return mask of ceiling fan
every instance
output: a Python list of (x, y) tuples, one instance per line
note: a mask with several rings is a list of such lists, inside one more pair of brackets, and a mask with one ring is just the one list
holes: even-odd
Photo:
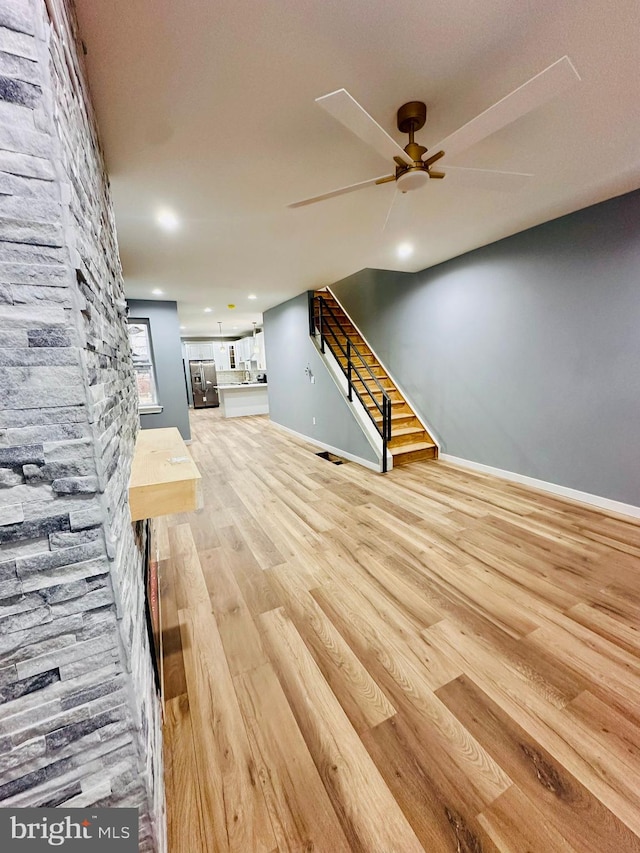
[(397, 113), (397, 125), (400, 132), (409, 134), (409, 143), (403, 148), (381, 127), (344, 88), (316, 99), (316, 103), (384, 157), (395, 162), (395, 173), (373, 178), (290, 204), (289, 208), (296, 208), (375, 185), (395, 181), (398, 190), (402, 193), (422, 188), (432, 179), (441, 179), (454, 175), (465, 181), (499, 189), (517, 188), (534, 176), (529, 174), (459, 167), (442, 164), (443, 171), (431, 168), (444, 158), (451, 158), (550, 100), (581, 79), (569, 58), (565, 55), (431, 148), (435, 153), (424, 159), (428, 149), (415, 141), (414, 134), (425, 125), (427, 109), (423, 102), (413, 100), (401, 106)]

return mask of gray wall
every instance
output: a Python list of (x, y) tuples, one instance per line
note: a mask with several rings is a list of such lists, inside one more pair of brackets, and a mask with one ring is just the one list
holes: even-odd
[(384, 363), (438, 435), (445, 453), (635, 505), (640, 505), (640, 455), (636, 449), (640, 414), (640, 192), (634, 192), (548, 223), (415, 274), (365, 270), (336, 284), (334, 291)]
[(176, 426), (185, 440), (191, 439), (189, 415), (176, 301), (136, 300), (128, 300), (130, 320), (145, 319), (149, 320), (156, 375), (159, 403), (163, 408), (163, 412), (156, 414), (141, 414), (140, 421), (143, 429), (169, 427)]
[[(309, 335), (307, 294), (304, 293), (264, 313), (264, 324), (270, 417), (275, 422), (324, 443), (373, 462), (377, 462), (375, 453), (362, 431), (349, 406), (329, 373)], [(311, 383), (305, 372), (307, 364), (315, 377), (315, 384)], [(313, 426), (313, 416), (317, 422)]]

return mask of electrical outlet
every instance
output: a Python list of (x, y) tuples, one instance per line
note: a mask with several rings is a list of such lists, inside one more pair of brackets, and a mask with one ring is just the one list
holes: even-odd
[(315, 425), (316, 425), (316, 419), (314, 416), (312, 419), (312, 424)]

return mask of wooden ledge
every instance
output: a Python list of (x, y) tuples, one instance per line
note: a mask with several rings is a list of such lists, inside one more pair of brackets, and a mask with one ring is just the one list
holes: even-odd
[(132, 521), (196, 510), (200, 505), (200, 486), (201, 476), (178, 430), (174, 428), (140, 430), (137, 437), (129, 486), (129, 502)]

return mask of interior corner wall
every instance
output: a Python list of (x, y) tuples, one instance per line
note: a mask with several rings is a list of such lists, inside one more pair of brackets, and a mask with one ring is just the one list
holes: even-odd
[(164, 409), (160, 413), (139, 415), (142, 429), (169, 427), (177, 427), (185, 441), (191, 440), (189, 415), (177, 305), (176, 301), (128, 300), (129, 318), (149, 321), (159, 405)]
[(145, 616), (144, 526), (131, 524), (126, 493), (138, 423), (135, 384), (126, 325), (126, 306), (109, 188), (82, 65), (82, 53), (72, 5), (65, 0), (0, 0), (0, 736), (0, 806), (5, 807), (137, 807), (140, 815), (139, 849), (145, 853), (162, 853), (166, 848), (160, 717)]
[(640, 190), (544, 224), (415, 274), (365, 270), (331, 287), (384, 364), (437, 435), (443, 453), (636, 506), (640, 505), (640, 454), (636, 451), (640, 408)]
[(268, 381), (269, 413), (272, 421), (316, 441), (370, 462), (377, 463), (377, 457), (350, 408), (324, 363), (309, 335), (308, 297), (306, 292), (269, 310), (264, 315), (264, 328)]

